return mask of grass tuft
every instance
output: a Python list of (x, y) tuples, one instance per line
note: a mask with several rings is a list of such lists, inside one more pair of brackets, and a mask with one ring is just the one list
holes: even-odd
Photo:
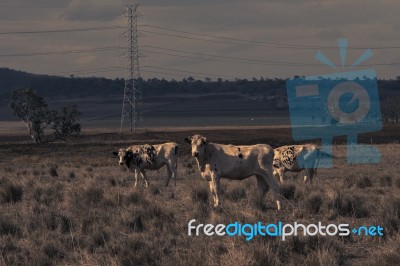
[(11, 183), (7, 181), (2, 183), (0, 187), (0, 203), (15, 203), (21, 200), (23, 195), (23, 191), (22, 187)]

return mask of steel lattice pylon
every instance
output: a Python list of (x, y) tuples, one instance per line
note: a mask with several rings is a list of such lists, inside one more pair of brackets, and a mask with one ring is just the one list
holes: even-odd
[(128, 31), (122, 36), (127, 38), (127, 50), (124, 55), (127, 59), (127, 72), (125, 78), (125, 83), (122, 110), (120, 132), (122, 132), (124, 126), (128, 121), (130, 132), (137, 131), (139, 122), (143, 123), (142, 111), (139, 109), (141, 105), (142, 99), (140, 84), (139, 55), (138, 42), (137, 19), (139, 15), (138, 10), (138, 5), (128, 5), (124, 15), (128, 21)]

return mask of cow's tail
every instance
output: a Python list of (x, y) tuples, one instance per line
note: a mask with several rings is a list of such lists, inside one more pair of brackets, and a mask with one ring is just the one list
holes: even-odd
[(174, 151), (176, 156), (177, 154), (178, 156), (179, 150), (179, 149), (177, 145), (175, 145)]
[(320, 158), (322, 151), (319, 149), (317, 149), (317, 158), (316, 162), (314, 166), (314, 176), (313, 174), (314, 178), (317, 174), (318, 167), (320, 162)]
[(318, 149), (320, 153), (321, 154), (319, 155), (324, 157), (337, 159), (337, 157), (332, 155), (333, 154), (330, 154), (326, 152), (324, 152), (319, 149)]

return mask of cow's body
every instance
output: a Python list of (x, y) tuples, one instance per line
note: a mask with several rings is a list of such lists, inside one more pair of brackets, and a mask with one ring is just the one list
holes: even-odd
[(192, 145), (192, 154), (196, 159), (202, 177), (209, 182), (210, 189), (213, 195), (215, 208), (219, 205), (219, 197), (220, 179), (223, 178), (234, 180), (242, 180), (254, 175), (256, 176), (260, 192), (262, 197), (264, 196), (269, 187), (271, 187), (277, 203), (278, 209), (281, 209), (281, 207), (278, 184), (272, 174), (272, 168), (273, 150), (269, 145), (261, 144), (250, 146), (241, 146), (225, 145), (207, 142), (206, 138), (199, 135), (195, 135), (184, 140)]
[(303, 145), (292, 145), (284, 146), (274, 149), (274, 161), (273, 159), (274, 176), (280, 179), (280, 183), (284, 183), (284, 172), (299, 172), (304, 170), (304, 182), (311, 181), (316, 174), (316, 170), (320, 154), (319, 150), (317, 146), (313, 144), (307, 144)]
[(125, 164), (131, 171), (135, 173), (135, 182), (134, 186), (137, 187), (138, 173), (140, 173), (143, 178), (145, 182), (146, 187), (148, 186), (148, 182), (146, 178), (146, 174), (145, 170), (157, 170), (167, 164), (168, 175), (165, 186), (168, 186), (169, 181), (172, 176), (174, 177), (174, 181), (176, 186), (176, 179), (178, 162), (179, 152), (178, 145), (173, 142), (168, 143), (153, 145), (146, 144), (142, 145), (135, 145), (131, 146), (126, 149), (120, 149), (117, 154), (115, 151), (113, 155), (118, 155), (119, 159), (119, 164), (121, 165)]

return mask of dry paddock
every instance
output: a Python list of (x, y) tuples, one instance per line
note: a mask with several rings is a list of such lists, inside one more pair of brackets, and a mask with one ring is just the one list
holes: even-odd
[[(222, 181), (221, 208), (213, 210), (207, 182), (201, 179), (195, 163), (189, 156), (189, 148), (182, 139), (196, 131), (144, 132), (137, 135), (99, 134), (86, 135), (67, 143), (55, 143), (44, 145), (35, 145), (28, 142), (22, 137), (3, 137), (0, 146), (0, 265), (79, 265), (317, 265), (396, 265), (400, 260), (400, 168), (397, 161), (400, 156), (400, 145), (395, 143), (377, 144), (383, 155), (381, 163), (374, 165), (348, 165), (345, 160), (346, 146), (338, 145), (334, 146), (335, 162), (333, 169), (320, 169), (317, 176), (312, 184), (304, 184), (298, 174), (287, 174), (287, 183), (281, 186), (281, 192), (285, 199), (282, 212), (277, 210), (269, 192), (263, 201), (258, 200), (255, 177), (244, 181)], [(367, 225), (380, 225), (384, 227), (385, 237), (340, 237), (304, 236), (290, 237), (284, 242), (277, 238), (258, 236), (247, 242), (243, 237), (187, 236), (187, 224), (192, 218), (203, 223), (228, 223), (236, 221), (247, 223), (262, 221), (266, 223), (284, 222), (323, 223), (348, 223), (352, 226)], [(142, 183), (134, 190), (130, 173), (118, 165), (117, 160), (111, 154), (115, 149), (136, 143), (153, 142), (176, 141), (181, 145), (181, 153), (177, 186), (162, 187), (166, 176), (166, 169), (149, 173), (150, 188), (145, 188)], [(238, 144), (269, 143), (275, 146), (290, 143), (289, 137), (282, 134), (282, 130), (227, 130), (218, 129), (201, 132), (212, 141)]]

